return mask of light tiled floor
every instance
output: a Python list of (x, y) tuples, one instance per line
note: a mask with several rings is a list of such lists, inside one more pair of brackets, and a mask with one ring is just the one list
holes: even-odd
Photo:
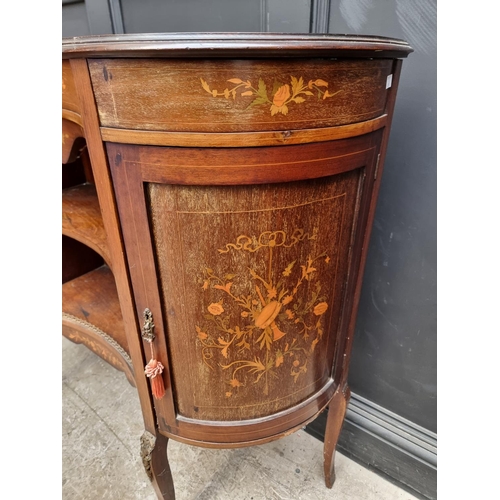
[[(139, 402), (135, 389), (129, 385), (124, 375), (111, 367), (83, 346), (74, 344), (63, 338), (63, 409), (62, 413), (63, 449), (62, 491), (64, 500), (157, 500), (143, 468), (139, 451), (139, 441), (143, 431), (143, 425)], [(321, 500), (325, 499), (348, 500), (416, 500), (412, 496), (340, 454), (336, 454), (336, 483), (331, 491), (324, 486), (322, 463), (322, 443), (302, 430), (292, 435), (266, 445), (230, 450), (214, 450), (189, 446), (170, 440), (168, 449), (177, 500)]]

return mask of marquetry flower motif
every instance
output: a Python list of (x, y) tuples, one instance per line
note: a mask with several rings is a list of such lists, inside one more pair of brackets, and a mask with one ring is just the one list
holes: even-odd
[(241, 387), (242, 385), (240, 381), (235, 378), (234, 378), (230, 380), (230, 385), (233, 387)]
[(219, 303), (211, 303), (207, 308), (209, 313), (215, 316), (217, 316), (223, 313), (224, 311), (224, 307), (223, 309), (222, 304), (221, 302)]
[(197, 335), (200, 340), (204, 340), (208, 338), (208, 337), (207, 333), (202, 331), (197, 325), (196, 327)]
[(341, 90), (330, 92), (328, 89), (329, 83), (323, 79), (309, 80), (307, 84), (304, 82), (303, 77), (297, 78), (291, 75), (289, 83), (285, 83), (274, 81), (272, 90), (269, 92), (267, 85), (262, 78), (259, 78), (256, 88), (250, 80), (243, 80), (239, 78), (232, 78), (227, 81), (232, 84), (231, 88), (227, 87), (222, 91), (211, 89), (208, 83), (202, 78), (200, 78), (202, 88), (214, 98), (221, 97), (234, 100), (238, 97), (249, 98), (253, 98), (249, 103), (247, 109), (256, 106), (268, 105), (272, 116), (279, 114), (287, 115), (289, 111), (289, 104), (300, 104), (306, 101), (306, 99), (316, 95), (317, 99), (323, 101), (338, 94)]
[[(232, 388), (225, 396), (235, 396), (252, 382), (263, 384), (263, 393), (268, 394), (270, 377), (276, 377), (276, 371), (282, 370), (287, 373), (297, 382), (298, 378), (307, 372), (308, 360), (324, 333), (325, 314), (328, 309), (326, 298), (322, 293), (322, 286), (319, 278), (328, 265), (330, 260), (326, 253), (302, 258), (300, 248), (305, 242), (317, 239), (317, 228), (310, 234), (301, 229), (295, 229), (291, 235), (283, 231), (266, 231), (257, 236), (242, 235), (218, 250), (220, 260), (226, 255), (236, 269), (220, 277), (212, 268), (206, 267), (199, 279), (201, 293), (205, 296), (206, 311), (203, 315), (204, 320), (195, 327), (204, 363), (212, 370), (221, 369), (226, 383)], [(283, 266), (279, 264), (291, 254), (297, 258)]]
[(328, 304), (325, 302), (321, 302), (314, 307), (313, 312), (316, 316), (319, 316), (325, 313), (328, 308)]

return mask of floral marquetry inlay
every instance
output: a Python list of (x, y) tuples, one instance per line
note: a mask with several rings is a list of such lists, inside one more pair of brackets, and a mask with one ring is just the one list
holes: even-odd
[(232, 78), (227, 81), (233, 85), (227, 87), (222, 91), (211, 89), (208, 83), (202, 77), (200, 79), (203, 89), (215, 98), (219, 97), (223, 97), (227, 99), (246, 98), (251, 98), (247, 109), (254, 106), (263, 105), (268, 105), (272, 116), (280, 113), (287, 116), (289, 109), (289, 105), (293, 103), (298, 104), (304, 103), (308, 99), (316, 97), (317, 100), (324, 100), (332, 97), (342, 91), (340, 90), (331, 93), (328, 89), (329, 83), (322, 79), (309, 80), (308, 83), (304, 83), (303, 77), (297, 78), (291, 75), (289, 83), (283, 83), (275, 80), (270, 94), (264, 79), (259, 78), (256, 88), (250, 80), (243, 80), (239, 78)]
[(226, 374), (228, 389), (225, 397), (231, 397), (235, 390), (244, 390), (245, 385), (253, 383), (262, 385), (263, 394), (268, 394), (269, 377), (278, 378), (277, 372), (289, 375), (296, 382), (308, 369), (308, 360), (324, 333), (325, 327), (325, 314), (329, 308), (326, 296), (322, 294), (321, 274), (331, 263), (330, 256), (325, 252), (290, 261), (285, 266), (276, 263), (283, 260), (276, 258), (281, 251), (298, 246), (309, 240), (317, 240), (317, 228), (310, 233), (296, 228), (290, 235), (283, 231), (266, 231), (257, 236), (239, 235), (235, 240), (218, 249), (219, 259), (226, 255), (231, 262), (238, 262), (237, 253), (263, 254), (258, 256), (264, 264), (259, 271), (244, 264), (222, 276), (218, 275), (211, 267), (206, 267), (199, 281), (205, 300), (204, 321), (196, 326), (196, 334), (201, 346), (202, 359), (211, 370), (220, 367)]

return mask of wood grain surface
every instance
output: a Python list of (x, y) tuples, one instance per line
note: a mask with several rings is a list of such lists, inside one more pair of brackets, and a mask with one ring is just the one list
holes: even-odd
[(231, 132), (303, 129), (341, 125), (369, 120), (383, 114), (387, 95), (386, 82), (392, 68), (392, 60), (350, 60), (342, 61), (296, 60), (256, 61), (252, 60), (206, 61), (201, 65), (198, 61), (150, 59), (97, 59), (89, 61), (89, 65), (101, 126), (137, 130), (204, 132)]
[(63, 110), (68, 110), (76, 114), (80, 114), (79, 103), (77, 94), (73, 75), (69, 61), (62, 60), (62, 106)]
[(135, 385), (132, 368), (116, 287), (112, 273), (107, 266), (103, 266), (66, 283), (62, 286), (63, 335), (74, 342), (83, 344), (116, 368), (124, 372), (131, 384)]
[(65, 164), (75, 160), (85, 145), (85, 141), (82, 127), (78, 124), (72, 121), (62, 118), (62, 163)]
[(64, 235), (62, 235), (62, 283), (72, 280), (103, 265), (104, 263), (103, 258), (97, 253), (89, 247), (74, 239)]
[(306, 399), (327, 383), (331, 372), (331, 361), (325, 355), (335, 340), (342, 303), (342, 286), (347, 274), (348, 252), (359, 188), (360, 172), (356, 170), (349, 173), (319, 180), (251, 187), (188, 187), (148, 184), (150, 217), (168, 332), (168, 344), (176, 404), (180, 415), (199, 420), (244, 420), (276, 413)]
[(107, 161), (99, 127), (96, 105), (86, 59), (75, 59), (70, 61), (72, 72), (75, 78), (84, 131), (101, 213), (115, 282), (123, 318), (124, 327), (134, 369), (135, 381), (141, 403), (142, 413), (146, 430), (152, 433), (156, 433), (157, 424), (152, 405), (152, 397), (150, 393), (148, 381), (144, 373), (144, 358), (141, 341), (138, 332), (138, 323), (131, 290), (125, 252), (121, 236), (121, 224), (118, 218), (114, 193)]
[(128, 144), (145, 145), (192, 147), (243, 147), (266, 146), (277, 146), (329, 141), (359, 136), (378, 130), (386, 125), (387, 115), (385, 114), (377, 118), (354, 124), (333, 127), (311, 129), (259, 132), (248, 132), (222, 133), (208, 132), (204, 133), (188, 132), (176, 132), (135, 130), (101, 127), (101, 133), (104, 141)]
[(111, 268), (111, 260), (109, 254), (108, 245), (100, 208), (95, 188), (92, 184), (87, 183), (77, 186), (64, 189), (62, 197), (62, 234), (73, 238), (87, 245), (103, 257), (106, 262)]
[(343, 140), (277, 147), (229, 148), (196, 148), (156, 147), (125, 145), (108, 146), (112, 160), (117, 167), (136, 169), (144, 174), (144, 179), (150, 182), (195, 185), (228, 185), (272, 183), (322, 177), (344, 172), (351, 169), (358, 168), (368, 152), (377, 148), (381, 135), (380, 130), (370, 134)]
[[(167, 396), (155, 404), (160, 423), (167, 434), (192, 443), (254, 443), (285, 430), (293, 420), (298, 425), (318, 413), (333, 395), (332, 364), (339, 348), (339, 321), (350, 312), (345, 310), (345, 284), (348, 279), (352, 247), (357, 238), (359, 206), (371, 197), (362, 187), (367, 173), (373, 177), (382, 130), (351, 139), (292, 146), (252, 148), (176, 148), (107, 144), (138, 313), (147, 307), (154, 311), (156, 330), (155, 348), (166, 369)], [(201, 163), (206, 167), (227, 165), (229, 172), (200, 179), (198, 170)], [(289, 183), (288, 164), (295, 161), (300, 166)], [(182, 179), (173, 179), (176, 164), (184, 167)], [(291, 344), (304, 357), (307, 351), (312, 359), (299, 359)], [(286, 297), (299, 295), (301, 305)], [(288, 335), (280, 324), (291, 324)], [(319, 394), (328, 386), (324, 401)], [(263, 160), (261, 172), (255, 166)]]
[(340, 57), (387, 58), (406, 58), (413, 50), (405, 40), (379, 36), (330, 34), (238, 33), (223, 33), (153, 33), (86, 36), (63, 39), (62, 52), (64, 58), (116, 57), (122, 58), (146, 57), (223, 59), (254, 58), (336, 58)]

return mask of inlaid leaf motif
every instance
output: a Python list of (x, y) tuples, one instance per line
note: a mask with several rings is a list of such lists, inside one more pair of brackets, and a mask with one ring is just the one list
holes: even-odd
[(282, 275), (286, 277), (290, 275), (293, 267), (296, 261), (295, 260), (289, 264), (283, 272)]
[(226, 81), (234, 85), (232, 88), (226, 88), (220, 92), (215, 89), (211, 89), (208, 83), (202, 78), (200, 78), (202, 88), (214, 98), (221, 97), (228, 99), (232, 97), (234, 101), (239, 91), (239, 97), (245, 98), (254, 97), (249, 103), (246, 110), (255, 106), (268, 105), (271, 116), (279, 114), (287, 115), (289, 111), (289, 103), (301, 104), (307, 101), (305, 97), (313, 97), (315, 92), (318, 100), (324, 100), (332, 97), (342, 91), (342, 88), (333, 93), (327, 90), (329, 83), (322, 79), (309, 80), (306, 85), (302, 76), (298, 78), (292, 75), (290, 78), (290, 83), (284, 83), (274, 80), (272, 89), (269, 95), (267, 85), (263, 79), (259, 78), (256, 89), (252, 84), (250, 80), (245, 81), (240, 78), (232, 78)]
[(213, 92), (211, 91), (209, 86), (207, 82), (201, 78), (200, 78), (203, 89), (207, 91), (209, 93)]

